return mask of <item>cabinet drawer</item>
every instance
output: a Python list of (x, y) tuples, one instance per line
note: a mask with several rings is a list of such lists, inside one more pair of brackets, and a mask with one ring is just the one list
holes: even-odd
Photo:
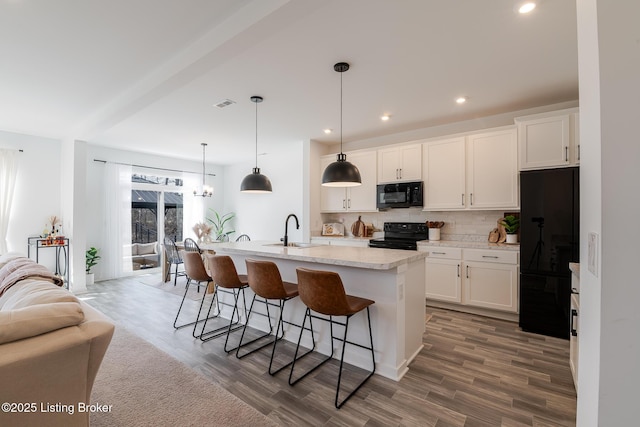
[(463, 253), (465, 261), (472, 261), (487, 262), (518, 265), (518, 252), (516, 251), (487, 250), (476, 249), (465, 249)]
[(428, 257), (431, 258), (447, 259), (451, 259), (460, 260), (462, 256), (462, 248), (444, 247), (427, 247), (420, 249), (429, 253)]

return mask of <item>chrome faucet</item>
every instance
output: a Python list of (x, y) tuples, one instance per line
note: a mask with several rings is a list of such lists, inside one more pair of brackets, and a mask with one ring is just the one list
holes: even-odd
[(299, 229), (299, 222), (297, 216), (294, 214), (289, 214), (286, 219), (285, 222), (285, 234), (283, 239), (282, 239), (284, 247), (288, 246), (288, 223), (290, 218), (292, 217), (295, 219), (296, 225), (296, 229)]

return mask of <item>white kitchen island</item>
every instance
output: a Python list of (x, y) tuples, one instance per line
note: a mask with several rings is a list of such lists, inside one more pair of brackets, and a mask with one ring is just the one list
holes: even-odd
[[(284, 281), (297, 282), (296, 268), (301, 267), (318, 270), (332, 271), (340, 274), (347, 294), (368, 298), (376, 302), (371, 308), (371, 319), (376, 362), (376, 374), (398, 381), (409, 370), (408, 366), (423, 347), (422, 341), (425, 325), (425, 252), (375, 248), (341, 247), (325, 245), (312, 245), (308, 247), (285, 247), (267, 242), (244, 242), (201, 245), (201, 249), (210, 249), (221, 255), (228, 255), (233, 259), (239, 274), (246, 273), (246, 258), (276, 262)], [(366, 316), (360, 313), (350, 319), (349, 340), (366, 345), (368, 339)], [(345, 362), (370, 370), (370, 355), (361, 349), (348, 345), (345, 354)], [(329, 325), (325, 322), (314, 322), (314, 330), (319, 341), (316, 350), (324, 354), (331, 353), (330, 344)], [(285, 320), (301, 325), (306, 307), (296, 297), (285, 305)], [(300, 329), (288, 325), (285, 329), (285, 339), (297, 343)], [(261, 316), (252, 317), (250, 326), (268, 330), (266, 319), (260, 324)], [(341, 342), (335, 341), (334, 357), (339, 357)], [(309, 347), (311, 343), (308, 331), (302, 344)], [(335, 336), (341, 336), (342, 328), (334, 330)], [(253, 295), (249, 290), (247, 294), (247, 305)]]

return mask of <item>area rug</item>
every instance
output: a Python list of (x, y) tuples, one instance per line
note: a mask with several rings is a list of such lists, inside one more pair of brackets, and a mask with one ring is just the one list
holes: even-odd
[(90, 422), (92, 427), (115, 426), (263, 426), (277, 425), (259, 412), (219, 386), (140, 338), (118, 326), (99, 371), (94, 385), (91, 400), (92, 404), (111, 405), (110, 411), (91, 414)]
[[(166, 282), (162, 281), (161, 274), (149, 274), (147, 275), (143, 275), (136, 278), (141, 284), (154, 287), (156, 288), (182, 297), (184, 294), (187, 278), (183, 276), (178, 277), (176, 285), (174, 285), (173, 274), (170, 281)], [(201, 300), (204, 287), (201, 288), (199, 292), (197, 286), (190, 286), (186, 298), (197, 301)]]

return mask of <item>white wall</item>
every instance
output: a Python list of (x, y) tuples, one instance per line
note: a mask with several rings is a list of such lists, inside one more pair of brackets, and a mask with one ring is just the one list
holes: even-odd
[[(25, 150), (19, 156), (19, 163), (13, 202), (7, 237), (8, 250), (27, 253), (27, 237), (32, 236), (37, 236), (41, 234), (50, 216), (55, 215), (61, 217), (61, 164), (61, 142), (57, 140), (8, 132), (0, 131), (0, 147)], [(48, 266), (53, 265), (53, 251), (43, 250), (39, 261)]]
[[(638, 193), (640, 148), (635, 127), (638, 117), (637, 101), (640, 97), (640, 61), (638, 43), (640, 32), (637, 22), (640, 11), (640, 2), (613, 2), (606, 0), (577, 0), (581, 113), (580, 126), (582, 152), (581, 161), (581, 249), (580, 348), (578, 422), (579, 426), (624, 426), (637, 424), (637, 386), (640, 382), (640, 333), (640, 310), (636, 307), (640, 296), (637, 274), (638, 245), (640, 230), (636, 225), (635, 217), (640, 208)], [(587, 237), (589, 232), (599, 233), (601, 249), (598, 254), (597, 275), (587, 269)]]
[(273, 192), (269, 194), (248, 194), (240, 192), (240, 185), (244, 177), (251, 172), (255, 164), (249, 163), (234, 165), (225, 167), (225, 189), (224, 212), (236, 212), (236, 218), (233, 223), (236, 233), (231, 236), (231, 241), (241, 234), (248, 234), (252, 240), (268, 240), (276, 242), (284, 236), (285, 220), (289, 213), (294, 213), (299, 219), (301, 230), (295, 230), (295, 222), (292, 218), (289, 223), (289, 242), (303, 241), (305, 227), (309, 227), (309, 219), (304, 217), (303, 174), (306, 170), (304, 158), (304, 145), (302, 141), (289, 143), (284, 143), (276, 147), (270, 147), (268, 155), (258, 156), (258, 164), (262, 173), (271, 180)]

